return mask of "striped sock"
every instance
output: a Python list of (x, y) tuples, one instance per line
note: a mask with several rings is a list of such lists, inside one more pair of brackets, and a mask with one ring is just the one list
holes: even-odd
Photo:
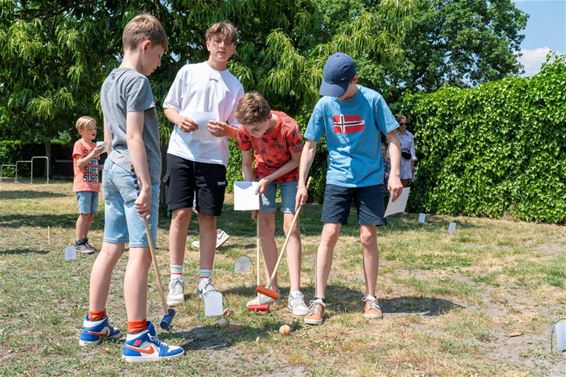
[(211, 278), (212, 274), (212, 269), (199, 269), (199, 279), (207, 278)]
[(170, 277), (171, 281), (178, 278), (182, 278), (183, 272), (183, 265), (181, 264), (179, 265), (175, 264), (171, 264), (170, 267), (170, 273), (171, 273)]
[(104, 310), (96, 312), (92, 311), (89, 311), (88, 314), (88, 319), (91, 321), (97, 321), (103, 319), (106, 315), (106, 311), (104, 308)]
[(128, 331), (129, 334), (133, 334), (138, 333), (147, 329), (147, 320), (143, 319), (145, 320), (128, 321), (127, 323)]

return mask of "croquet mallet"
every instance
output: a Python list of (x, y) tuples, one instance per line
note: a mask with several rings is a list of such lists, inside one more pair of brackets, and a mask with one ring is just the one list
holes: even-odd
[[(258, 279), (258, 284), (256, 288), (256, 292), (272, 298), (272, 299), (277, 300), (279, 299), (279, 292), (271, 288), (272, 283), (275, 276), (277, 272), (278, 267), (286, 250), (286, 248), (293, 230), (299, 217), (301, 211), (303, 207), (302, 203), (297, 209), (294, 217), (285, 239), (275, 266), (273, 270), (268, 283), (266, 286), (260, 285)], [(311, 182), (311, 177), (309, 177), (307, 181), (306, 187), (307, 191)]]
[[(146, 236), (148, 240), (149, 248), (156, 275), (157, 283), (162, 305), (163, 311), (165, 314), (160, 322), (160, 326), (162, 329), (169, 330), (174, 317), (175, 317), (176, 313), (174, 309), (168, 307), (162, 285), (161, 281), (161, 277), (157, 263), (156, 255), (155, 255), (153, 239), (152, 240), (148, 219), (149, 215), (148, 217), (143, 217)], [(137, 176), (132, 166), (131, 171), (133, 175), (134, 179), (134, 185), (139, 196), (140, 190), (140, 185)]]
[[(256, 217), (256, 283), (258, 287), (260, 284), (260, 265), (261, 261), (260, 260), (261, 256), (260, 249), (260, 238), (259, 231), (260, 233), (259, 224), (259, 213)], [(260, 297), (260, 292), (257, 295), (257, 304), (252, 304), (246, 306), (249, 311), (264, 312), (269, 311), (269, 304), (261, 304)]]

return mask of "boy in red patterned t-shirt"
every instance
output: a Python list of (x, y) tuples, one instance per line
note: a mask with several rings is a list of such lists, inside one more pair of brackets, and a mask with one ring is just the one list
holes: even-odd
[[(282, 201), (280, 210), (283, 214), (283, 227), (286, 235), (294, 218), (298, 175), (298, 167), (303, 146), (301, 133), (296, 121), (283, 112), (271, 111), (269, 104), (258, 92), (248, 93), (240, 100), (236, 110), (236, 117), (241, 126), (238, 131), (238, 143), (242, 153), (242, 167), (244, 179), (249, 181), (259, 180), (260, 207), (259, 216), (256, 211), (251, 215), (259, 221), (260, 240), (266, 267), (266, 275), (268, 280), (278, 259), (275, 240), (275, 202), (277, 185), (280, 189)], [(300, 289), (301, 244), (298, 220), (287, 243), (287, 258), (290, 280), (290, 287), (288, 306), (294, 315), (306, 315), (308, 310)], [(269, 304), (273, 302), (271, 298), (261, 295), (259, 304)], [(253, 169), (251, 151), (252, 147), (254, 151), (255, 169)], [(258, 305), (257, 298), (250, 301), (247, 305)], [(277, 281), (276, 276), (273, 281), (272, 288), (277, 289)]]

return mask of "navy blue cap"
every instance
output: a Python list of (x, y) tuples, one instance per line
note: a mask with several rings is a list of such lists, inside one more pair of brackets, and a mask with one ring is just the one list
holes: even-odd
[(337, 52), (329, 57), (326, 62), (323, 69), (323, 80), (319, 91), (322, 96), (342, 97), (347, 90), (349, 85), (356, 73), (356, 65), (354, 60), (348, 55), (341, 52)]

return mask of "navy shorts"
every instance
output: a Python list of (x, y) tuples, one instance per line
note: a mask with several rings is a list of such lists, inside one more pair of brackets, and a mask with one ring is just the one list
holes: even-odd
[(185, 159), (171, 154), (167, 154), (167, 170), (164, 180), (166, 187), (167, 201), (168, 209), (172, 211), (177, 209), (186, 208), (192, 208), (195, 201), (196, 205), (196, 210), (200, 213), (212, 216), (220, 216), (222, 211), (226, 186), (226, 166), (219, 164), (214, 164), (197, 162)]
[(380, 226), (384, 224), (383, 184), (364, 187), (345, 187), (329, 184), (327, 184), (325, 190), (321, 221), (327, 223), (347, 225), (350, 209), (353, 201), (357, 211), (358, 225), (376, 225)]

